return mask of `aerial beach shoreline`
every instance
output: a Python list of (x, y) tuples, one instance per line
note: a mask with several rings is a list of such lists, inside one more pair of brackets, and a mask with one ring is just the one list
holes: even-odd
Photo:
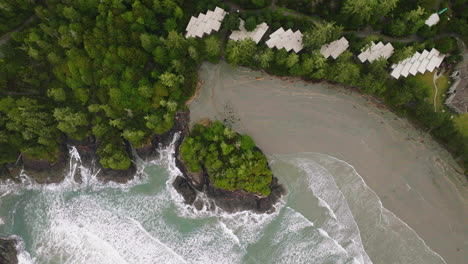
[(0, 203), (0, 264), (85, 263), (113, 264), (196, 263), (306, 263), (361, 264), (384, 263), (441, 264), (463, 263), (468, 255), (468, 101), (465, 79), (468, 73), (466, 48), (468, 15), (465, 0), (438, 1), (390, 0), (343, 0), (321, 1), (295, 0), (170, 0), (56, 1), (0, 0)]
[[(368, 97), (359, 95), (333, 84), (317, 87), (324, 84), (307, 84), (301, 81), (293, 82), (241, 67), (233, 68), (222, 61), (218, 66), (206, 63), (201, 67), (199, 81), (204, 82), (199, 97), (194, 99), (189, 105), (191, 113), (191, 122), (196, 122), (200, 118), (208, 117), (226, 121), (232, 125), (234, 129), (252, 136), (259, 146), (267, 155), (278, 154), (284, 155), (311, 151), (326, 154), (344, 161), (352, 165), (368, 185), (381, 199), (384, 207), (393, 212), (417, 232), (430, 248), (441, 255), (449, 263), (458, 263), (454, 259), (461, 260), (466, 253), (463, 233), (466, 228), (463, 224), (463, 219), (466, 215), (466, 177), (457, 170), (458, 164), (451, 158), (449, 153), (428, 135), (410, 122), (399, 117), (387, 110), (368, 102)], [(440, 237), (445, 231), (451, 238), (441, 242)], [(449, 223), (446, 227), (438, 223)]]
[[(353, 159), (354, 153), (342, 150), (348, 148), (358, 150), (363, 146), (350, 144), (355, 138), (346, 138), (347, 132), (340, 128), (336, 130), (344, 134), (330, 134), (329, 139), (321, 144), (310, 144), (309, 140), (310, 134), (304, 139), (305, 135), (291, 136), (296, 140), (291, 140), (289, 134), (291, 130), (278, 130), (277, 126), (270, 127), (276, 122), (284, 124), (284, 120), (290, 120), (285, 123), (295, 128), (298, 132), (313, 131), (289, 119), (303, 106), (301, 100), (299, 108), (290, 109), (288, 104), (282, 104), (288, 102), (288, 94), (314, 100), (328, 102), (328, 107), (340, 109), (333, 113), (343, 117), (330, 122), (326, 120), (332, 116), (325, 111), (312, 116), (321, 120), (316, 126), (323, 122), (330, 126), (326, 131), (335, 130), (332, 123), (339, 123), (345, 120), (354, 120), (358, 123), (362, 119), (377, 116), (378, 120), (371, 129), (376, 129), (381, 126), (387, 126), (388, 118), (400, 126), (397, 130), (391, 126), (391, 136), (398, 138), (398, 129), (405, 129), (408, 134), (405, 141), (411, 141), (420, 147), (427, 143), (446, 154), (446, 151), (436, 143), (432, 143), (432, 138), (406, 120), (401, 120), (393, 114), (386, 114), (383, 118), (378, 116), (388, 112), (383, 106), (370, 102), (371, 98), (367, 96), (355, 93), (340, 85), (331, 84), (327, 82), (313, 83), (304, 82), (295, 78), (284, 78), (261, 73), (261, 78), (257, 77), (259, 72), (243, 67), (233, 68), (222, 61), (218, 64), (204, 63), (199, 71), (200, 75), (199, 81), (201, 85), (198, 90), (199, 96), (193, 98), (192, 103), (188, 104), (191, 111), (191, 124), (198, 122), (197, 117), (207, 117), (203, 113), (213, 114), (211, 110), (201, 113), (199, 109), (192, 109), (194, 104), (212, 91), (210, 104), (203, 104), (217, 109), (211, 118), (222, 120), (236, 128), (241, 132), (250, 134), (267, 155), (273, 155), (280, 154), (285, 155), (312, 151), (325, 154), (349, 165), (359, 173), (365, 182), (381, 199), (384, 207), (407, 223), (409, 228), (415, 231), (436, 254), (440, 253), (448, 263), (453, 263), (447, 255), (434, 248), (431, 236), (439, 236), (439, 233), (432, 230), (433, 222), (428, 221), (428, 226), (422, 228), (419, 222), (421, 218), (413, 208), (402, 206), (406, 203), (412, 203), (411, 199), (419, 199), (413, 195), (407, 196), (399, 202), (397, 195), (405, 196), (405, 192), (409, 192), (414, 185), (409, 185), (405, 180), (379, 177), (375, 177), (381, 169), (378, 165), (369, 167), (368, 162), (372, 163), (369, 156)], [(249, 99), (252, 95), (244, 91), (231, 97), (224, 93), (219, 94), (214, 90), (205, 89), (211, 86), (210, 79), (203, 75), (210, 72), (218, 73), (228, 72), (227, 78), (223, 75), (212, 75), (211, 78), (218, 78), (220, 82), (216, 82), (216, 86), (223, 87), (226, 80), (239, 88), (245, 87), (252, 89), (250, 85), (268, 81), (268, 86), (262, 88), (262, 92), (275, 94), (279, 91), (274, 86), (280, 84), (283, 88), (279, 89), (280, 98), (269, 103), (263, 102), (264, 94), (254, 94), (255, 104)], [(260, 128), (255, 120), (258, 114), (251, 112), (253, 120), (246, 120), (247, 113), (239, 113), (238, 109), (242, 108), (235, 104), (246, 100), (245, 105), (253, 105), (271, 104), (272, 108), (265, 117), (272, 118), (267, 122), (261, 120)], [(184, 126), (190, 126), (184, 119), (179, 117), (177, 125), (163, 136), (163, 141), (155, 141), (156, 145), (165, 141), (164, 145), (170, 142), (177, 131), (182, 130)], [(451, 246), (445, 241), (441, 241), (448, 246), (442, 250), (456, 250), (463, 257), (463, 247), (456, 245)], [(367, 112), (357, 118), (345, 118), (345, 115), (354, 111)], [(458, 187), (463, 184), (464, 176), (456, 173), (448, 176), (454, 176)], [(441, 162), (451, 168), (456, 168), (457, 164), (450, 160)], [(318, 139), (329, 133), (314, 132), (312, 138)], [(341, 140), (340, 146), (329, 147), (337, 139)], [(353, 127), (358, 124), (350, 123), (347, 128), (353, 134)], [(382, 144), (383, 155), (388, 147), (388, 142)], [(343, 104), (348, 105), (347, 109), (341, 109)], [(384, 165), (386, 161), (382, 159), (380, 165)], [(313, 88), (320, 85), (318, 92)], [(289, 144), (279, 144), (284, 140)], [(311, 86), (314, 93), (309, 94)], [(228, 106), (227, 110), (219, 106)], [(433, 212), (424, 214), (433, 216)], [(229, 74), (238, 75), (232, 78)], [(245, 125), (245, 121), (253, 123)], [(312, 103), (306, 107), (313, 107)], [(385, 188), (390, 184), (392, 188)], [(363, 164), (362, 159), (367, 159)], [(284, 111), (290, 114), (280, 113)], [(271, 134), (274, 130), (277, 134)], [(240, 99), (235, 97), (241, 95)], [(235, 79), (240, 77), (240, 81)], [(365, 141), (360, 143), (365, 145)], [(422, 199), (427, 199), (426, 195)], [(452, 207), (449, 211), (453, 211)]]

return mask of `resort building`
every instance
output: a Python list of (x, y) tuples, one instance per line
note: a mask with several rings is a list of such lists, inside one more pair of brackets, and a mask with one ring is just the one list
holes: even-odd
[(330, 56), (334, 59), (335, 59), (341, 54), (349, 47), (349, 43), (346, 39), (346, 38), (343, 37), (338, 40), (336, 40), (328, 44), (323, 45), (320, 50), (320, 53), (326, 58), (330, 57)]
[(425, 49), (422, 53), (416, 52), (413, 56), (402, 61), (397, 64), (394, 64), (390, 67), (394, 70), (391, 72), (391, 76), (397, 79), (401, 76), (406, 77), (410, 74), (415, 76), (418, 72), (420, 73), (424, 73), (427, 71), (432, 72), (436, 68), (440, 66), (442, 62), (446, 55), (440, 53), (439, 51), (434, 48), (429, 52)]
[(372, 62), (377, 59), (382, 58), (388, 59), (393, 53), (394, 49), (390, 42), (385, 45), (381, 42), (377, 43), (371, 42), (371, 46), (363, 50), (358, 56), (359, 60), (363, 63), (366, 61)]
[(186, 28), (187, 32), (185, 36), (186, 38), (193, 37), (201, 37), (205, 34), (209, 35), (213, 31), (217, 31), (221, 28), (221, 23), (227, 13), (222, 8), (216, 7), (214, 11), (209, 10), (206, 14), (200, 13), (198, 17), (194, 17), (192, 16)]
[(440, 20), (440, 18), (438, 14), (436, 13), (434, 13), (429, 16), (429, 18), (425, 21), (426, 22), (424, 23), (430, 27), (437, 24)]
[(267, 24), (263, 23), (257, 26), (254, 30), (250, 32), (245, 29), (244, 25), (244, 21), (240, 18), (240, 23), (239, 30), (235, 31), (232, 32), (229, 38), (232, 40), (236, 41), (240, 40), (249, 39), (249, 38), (258, 44), (263, 36), (269, 28)]
[(290, 28), (286, 31), (281, 27), (269, 36), (270, 38), (266, 43), (269, 48), (277, 47), (275, 48), (280, 49), (284, 48), (287, 51), (294, 50), (295, 54), (299, 52), (303, 49), (302, 43), (302, 39), (303, 35), (299, 30), (294, 33)]

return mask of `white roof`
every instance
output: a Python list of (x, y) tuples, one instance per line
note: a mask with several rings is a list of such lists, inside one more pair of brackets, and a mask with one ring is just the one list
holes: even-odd
[(424, 73), (427, 71), (432, 72), (436, 68), (440, 66), (445, 56), (444, 54), (440, 54), (439, 50), (433, 49), (429, 53), (426, 49), (421, 53), (417, 52), (411, 57), (391, 66), (392, 69), (391, 76), (397, 79), (401, 76), (407, 77), (409, 74), (414, 75), (418, 73)]
[(402, 64), (398, 64), (394, 69), (391, 74), (394, 78), (398, 79), (400, 75), (402, 68), (403, 70), (404, 65)]
[(427, 71), (427, 66), (429, 62), (429, 59), (425, 58), (420, 64), (420, 66), (418, 68), (418, 72), (423, 73), (425, 73), (426, 69)]
[(297, 53), (303, 49), (302, 43), (302, 39), (303, 35), (299, 30), (294, 32), (290, 28), (286, 31), (282, 28), (280, 28), (269, 36), (270, 37), (268, 41), (266, 41), (267, 46), (270, 48), (276, 47), (278, 49), (284, 48), (288, 51), (293, 50)]
[(434, 13), (429, 16), (429, 18), (425, 21), (426, 22), (424, 23), (430, 27), (436, 24), (440, 21), (440, 18), (438, 14), (436, 13)]
[(336, 40), (328, 44), (323, 45), (321, 48), (320, 53), (326, 58), (330, 57), (330, 56), (334, 59), (335, 59), (348, 48), (349, 44), (350, 43), (346, 40), (347, 39), (343, 37), (338, 40)]
[(358, 56), (358, 57), (362, 63), (363, 62), (364, 63), (367, 59), (370, 63), (377, 59), (382, 58), (388, 59), (392, 54), (394, 49), (392, 45), (388, 42), (385, 46), (381, 41), (377, 45), (373, 42), (371, 42), (371, 46), (366, 49), (363, 50)]
[(244, 26), (245, 22), (241, 19), (240, 18), (240, 23), (239, 30), (235, 31), (232, 32), (229, 38), (235, 41), (242, 40), (249, 38), (256, 42), (258, 44), (265, 33), (268, 29), (268, 25), (265, 23), (258, 25), (257, 26), (254, 30), (250, 32), (246, 30)]
[(217, 31), (220, 29), (221, 23), (227, 13), (223, 9), (216, 7), (214, 11), (208, 10), (206, 14), (200, 13), (198, 17), (194, 17), (192, 16), (186, 28), (187, 33), (185, 34), (186, 38), (193, 37), (203, 37), (204, 34), (211, 34), (212, 30)]

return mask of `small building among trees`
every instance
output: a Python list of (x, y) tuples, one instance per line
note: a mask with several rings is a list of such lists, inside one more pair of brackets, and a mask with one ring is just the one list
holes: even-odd
[(186, 28), (187, 32), (185, 36), (186, 38), (193, 37), (203, 37), (204, 34), (211, 34), (212, 30), (217, 31), (221, 28), (221, 23), (227, 13), (222, 8), (216, 7), (214, 11), (209, 10), (206, 14), (200, 13), (198, 17), (194, 17), (192, 16)]
[(257, 25), (255, 29), (252, 31), (247, 31), (244, 26), (245, 22), (241, 19), (240, 18), (240, 23), (239, 30), (235, 31), (232, 32), (229, 38), (235, 41), (242, 40), (250, 38), (252, 40), (257, 44), (259, 43), (263, 36), (269, 28), (267, 24), (264, 22), (259, 25)]
[(380, 42), (376, 44), (372, 41), (370, 46), (366, 48), (365, 48), (361, 51), (363, 52), (358, 55), (359, 60), (363, 63), (366, 61), (368, 61), (371, 63), (375, 60), (382, 58), (388, 59), (393, 53), (394, 49), (390, 42), (385, 45), (381, 42)]
[(440, 53), (438, 50), (433, 48), (429, 53), (426, 49), (421, 53), (417, 52), (411, 57), (391, 66), (392, 69), (391, 76), (397, 79), (401, 76), (406, 77), (410, 74), (414, 76), (418, 73), (424, 73), (427, 71), (432, 72), (434, 69), (439, 67), (446, 55)]
[(425, 22), (426, 25), (430, 27), (437, 24), (440, 20), (440, 18), (438, 14), (436, 13), (434, 13), (429, 16), (429, 17)]
[(298, 30), (294, 32), (290, 29), (286, 31), (281, 27), (270, 35), (270, 39), (266, 43), (269, 48), (277, 47), (275, 48), (280, 49), (284, 48), (287, 51), (294, 50), (295, 54), (299, 52), (303, 49), (302, 40), (303, 34)]
[(325, 58), (329, 58), (330, 56), (334, 59), (335, 59), (341, 54), (349, 47), (349, 43), (345, 37), (342, 37), (338, 40), (336, 40), (328, 44), (323, 45), (320, 50), (320, 52)]

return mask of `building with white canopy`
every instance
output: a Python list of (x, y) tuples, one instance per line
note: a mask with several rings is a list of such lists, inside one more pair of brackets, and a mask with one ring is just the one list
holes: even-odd
[(425, 21), (426, 22), (424, 23), (430, 27), (437, 24), (440, 20), (440, 18), (438, 14), (436, 13), (434, 13), (429, 16), (429, 18)]
[(371, 46), (363, 50), (358, 56), (359, 60), (363, 63), (366, 61), (372, 62), (377, 59), (382, 58), (388, 59), (393, 53), (394, 49), (390, 42), (385, 45), (381, 42), (377, 43), (371, 42)]
[(256, 27), (253, 31), (250, 32), (246, 30), (244, 26), (245, 22), (241, 19), (240, 18), (240, 23), (239, 30), (235, 31), (232, 32), (229, 38), (232, 40), (236, 41), (240, 40), (249, 39), (253, 40), (254, 42), (258, 44), (263, 36), (265, 34), (269, 27), (266, 23), (262, 23)]
[(212, 31), (217, 31), (221, 28), (221, 23), (227, 13), (222, 8), (216, 7), (214, 11), (209, 10), (206, 14), (200, 13), (198, 17), (194, 17), (192, 16), (186, 28), (187, 32), (185, 36), (186, 38), (193, 37), (203, 37), (204, 34), (211, 34)]
[(326, 58), (330, 57), (330, 56), (334, 59), (335, 59), (346, 50), (349, 46), (349, 42), (343, 37), (342, 37), (338, 40), (336, 40), (328, 44), (323, 45), (320, 50), (320, 53)]
[(411, 57), (391, 66), (392, 69), (391, 76), (397, 79), (401, 76), (406, 77), (410, 74), (414, 76), (418, 73), (424, 73), (427, 71), (432, 72), (434, 69), (439, 67), (446, 55), (440, 53), (439, 51), (433, 48), (431, 51), (424, 50), (422, 53), (417, 52)]
[(280, 49), (284, 48), (287, 51), (294, 50), (295, 54), (299, 52), (303, 49), (302, 41), (302, 37), (303, 37), (302, 33), (298, 30), (294, 32), (290, 29), (286, 31), (281, 27), (269, 36), (269, 40), (265, 42), (269, 48), (277, 47), (275, 48)]

